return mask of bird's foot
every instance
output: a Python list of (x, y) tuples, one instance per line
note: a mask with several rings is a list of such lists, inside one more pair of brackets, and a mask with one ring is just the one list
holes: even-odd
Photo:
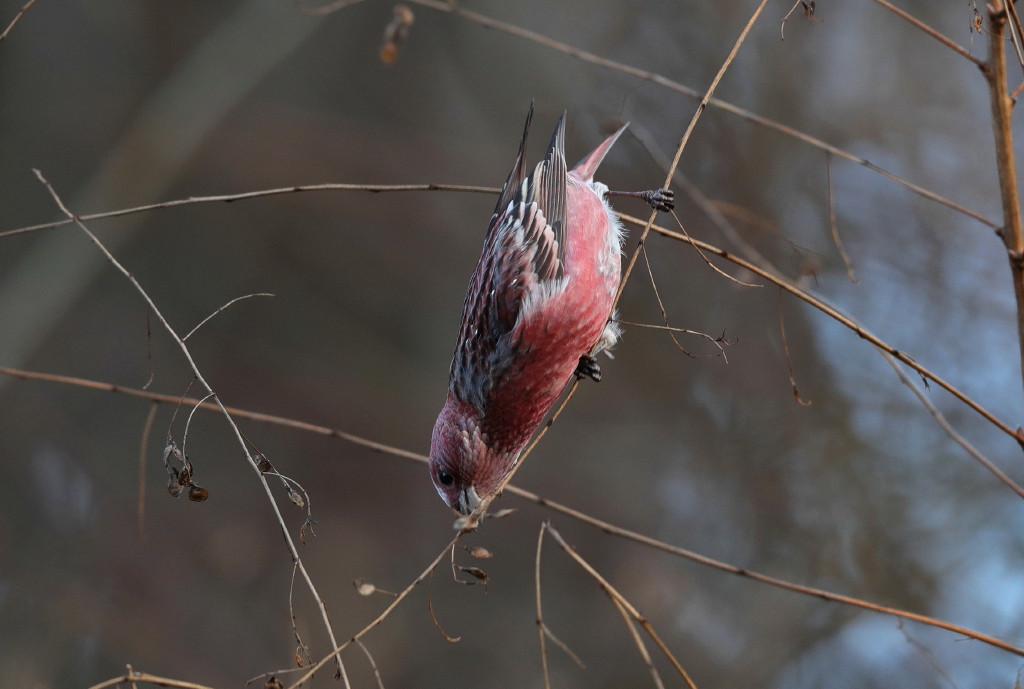
[(640, 198), (647, 202), (653, 209), (665, 212), (671, 211), (674, 207), (674, 192), (669, 189), (659, 189), (634, 192), (628, 192), (610, 191), (606, 192), (606, 196), (615, 196)]
[(577, 367), (574, 374), (579, 381), (585, 377), (589, 377), (596, 382), (600, 382), (602, 378), (601, 370), (596, 358), (586, 354), (581, 356)]

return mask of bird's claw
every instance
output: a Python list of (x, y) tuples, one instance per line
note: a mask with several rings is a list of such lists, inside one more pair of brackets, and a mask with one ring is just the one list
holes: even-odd
[(605, 192), (605, 197), (624, 197), (639, 198), (645, 201), (654, 209), (659, 211), (668, 212), (674, 209), (674, 192), (669, 189), (659, 189), (655, 190), (650, 190), (634, 192), (612, 191), (610, 190)]
[(585, 377), (589, 377), (596, 382), (600, 382), (602, 378), (601, 370), (596, 358), (586, 354), (581, 356), (577, 367), (574, 374), (579, 381)]
[(674, 209), (674, 192), (669, 189), (658, 189), (641, 192), (641, 196), (653, 209), (664, 212), (668, 212)]

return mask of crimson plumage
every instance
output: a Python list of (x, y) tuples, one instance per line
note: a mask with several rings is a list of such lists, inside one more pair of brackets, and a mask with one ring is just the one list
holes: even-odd
[(466, 515), (498, 488), (586, 355), (599, 343), (600, 350), (612, 346), (619, 336), (618, 325), (609, 320), (620, 281), (621, 225), (605, 198), (608, 188), (592, 179), (595, 171), (624, 128), (607, 139), (569, 172), (565, 160), (565, 112), (559, 119), (543, 159), (524, 178), (526, 141), (532, 115), (531, 107), (515, 164), (505, 183), (488, 227), (482, 252), (470, 281), (450, 375), (448, 396), (432, 431), (429, 472), (439, 493), (448, 505)]

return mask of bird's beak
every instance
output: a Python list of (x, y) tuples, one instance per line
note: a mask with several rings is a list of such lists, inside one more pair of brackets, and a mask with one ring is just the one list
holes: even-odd
[(480, 503), (481, 499), (477, 493), (475, 487), (471, 486), (460, 491), (458, 495), (456, 507), (457, 511), (463, 515), (468, 515), (473, 512)]

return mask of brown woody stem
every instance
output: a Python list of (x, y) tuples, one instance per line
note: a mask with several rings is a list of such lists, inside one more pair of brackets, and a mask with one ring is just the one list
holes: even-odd
[(1021, 343), (1021, 369), (1024, 377), (1024, 237), (1013, 145), (1012, 121), (1013, 101), (1008, 92), (1005, 47), (1005, 35), (1007, 20), (1007, 10), (1003, 0), (993, 0), (988, 6), (989, 32), (989, 60), (981, 67), (989, 86), (1000, 193), (1003, 211), (1003, 225), (999, 233), (1006, 247), (1010, 263), (1017, 306), (1018, 337)]

